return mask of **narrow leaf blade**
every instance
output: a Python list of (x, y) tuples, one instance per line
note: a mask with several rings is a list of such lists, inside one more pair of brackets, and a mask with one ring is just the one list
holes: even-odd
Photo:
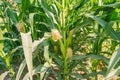
[(114, 52), (111, 58), (109, 63), (107, 73), (106, 71), (107, 75), (114, 67), (119, 60), (120, 58), (120, 48), (115, 52)]
[(32, 80), (32, 71), (33, 67), (32, 60), (32, 42), (31, 33), (29, 32), (27, 33), (20, 33), (21, 35), (23, 48), (24, 53), (26, 62), (27, 64), (28, 69), (30, 77), (31, 80)]
[(0, 79), (3, 80), (4, 80), (4, 79), (9, 72), (7, 71), (5, 72), (0, 75)]

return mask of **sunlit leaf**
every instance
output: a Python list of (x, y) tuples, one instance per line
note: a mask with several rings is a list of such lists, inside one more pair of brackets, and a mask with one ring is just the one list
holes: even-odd
[[(45, 38), (43, 38), (39, 40), (35, 40), (32, 44), (32, 49), (33, 59), (38, 55), (35, 54), (33, 54), (39, 51), (38, 46), (43, 42)], [(26, 60), (23, 60), (21, 64), (20, 65), (19, 69), (17, 73), (16, 80), (19, 80), (26, 65)], [(27, 74), (26, 74), (27, 76), (29, 75)]]
[(24, 69), (26, 65), (26, 61), (24, 59), (20, 65), (19, 69), (16, 76), (16, 80), (19, 80)]
[(19, 33), (21, 34), (22, 42), (23, 49), (25, 57), (25, 58), (27, 65), (30, 77), (31, 80), (32, 80), (32, 71), (33, 67), (32, 60), (32, 42), (31, 33), (29, 32), (27, 33)]
[(31, 5), (34, 1), (35, 0), (30, 0)]
[(107, 75), (115, 66), (119, 60), (120, 58), (120, 48), (115, 52), (113, 53), (109, 63), (108, 68), (106, 74)]
[[(34, 70), (33, 68), (32, 75), (34, 75), (38, 73), (42, 73), (40, 71), (42, 67), (42, 65), (38, 65)], [(23, 80), (27, 80), (29, 77), (29, 73), (28, 73), (24, 76)]]
[(43, 79), (47, 70), (50, 66), (51, 65), (47, 62), (46, 62), (41, 69), (40, 73), (41, 71), (40, 76), (40, 80), (44, 80)]
[(4, 80), (6, 76), (9, 72), (10, 71), (7, 71), (5, 72), (0, 75), (0, 79), (3, 80)]
[(106, 75), (105, 80), (111, 80), (109, 79), (117, 75), (120, 75), (120, 67), (116, 68), (118, 69), (113, 70), (107, 74), (107, 77)]
[(46, 61), (49, 61), (49, 55), (48, 48), (49, 50), (49, 45), (45, 45), (44, 48), (44, 57)]
[(112, 4), (102, 5), (105, 7), (113, 7), (120, 6), (120, 2), (117, 2)]

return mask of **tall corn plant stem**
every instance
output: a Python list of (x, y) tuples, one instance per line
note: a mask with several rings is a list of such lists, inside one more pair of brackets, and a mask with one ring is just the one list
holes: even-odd
[(66, 33), (65, 26), (66, 28), (65, 23), (66, 23), (65, 20), (65, 15), (66, 17), (65, 12), (65, 0), (62, 0), (62, 8), (63, 6), (62, 13), (62, 20), (61, 18), (62, 22), (61, 20), (62, 24), (61, 26), (64, 28), (63, 33), (63, 38), (64, 42), (63, 40), (64, 48), (63, 57), (64, 65), (63, 76), (64, 80), (67, 80), (67, 75), (66, 75), (68, 70), (67, 69), (67, 60), (66, 51), (67, 47), (66, 49), (67, 45), (66, 47)]

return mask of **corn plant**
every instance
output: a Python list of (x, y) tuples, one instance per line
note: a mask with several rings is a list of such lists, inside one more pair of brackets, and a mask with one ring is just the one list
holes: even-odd
[[(116, 75), (119, 75), (119, 43), (120, 39), (119, 28), (120, 8), (120, 4), (119, 0), (61, 0), (6, 0), (2, 0), (0, 3), (0, 20), (3, 19), (0, 22), (0, 58), (5, 65), (9, 71), (3, 72), (0, 77), (0, 79), (4, 79), (9, 72), (12, 73), (11, 79), (21, 80), (21, 79), (25, 80), (29, 79), (32, 80), (36, 79), (41, 80), (50, 80), (50, 78), (57, 80), (71, 80), (84, 79), (99, 80), (99, 76), (102, 75), (103, 79), (107, 80)], [(21, 61), (17, 64), (20, 64), (18, 71), (13, 70), (14, 68), (11, 63), (14, 62), (14, 57), (23, 57), (18, 61)], [(20, 56), (14, 54), (20, 54)], [(16, 63), (16, 67), (18, 67)]]

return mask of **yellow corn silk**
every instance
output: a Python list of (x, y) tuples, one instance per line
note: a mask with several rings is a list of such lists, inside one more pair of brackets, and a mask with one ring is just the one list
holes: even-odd
[(13, 1), (11, 0), (6, 0), (10, 3)]
[(18, 31), (22, 32), (26, 31), (25, 30), (23, 23), (20, 23), (20, 22), (16, 24), (16, 26), (18, 30)]
[(52, 39), (53, 41), (57, 41), (61, 39), (62, 37), (57, 29), (53, 29), (51, 30), (52, 32)]
[(73, 52), (71, 48), (67, 48), (67, 57), (70, 58), (72, 57), (73, 53)]

